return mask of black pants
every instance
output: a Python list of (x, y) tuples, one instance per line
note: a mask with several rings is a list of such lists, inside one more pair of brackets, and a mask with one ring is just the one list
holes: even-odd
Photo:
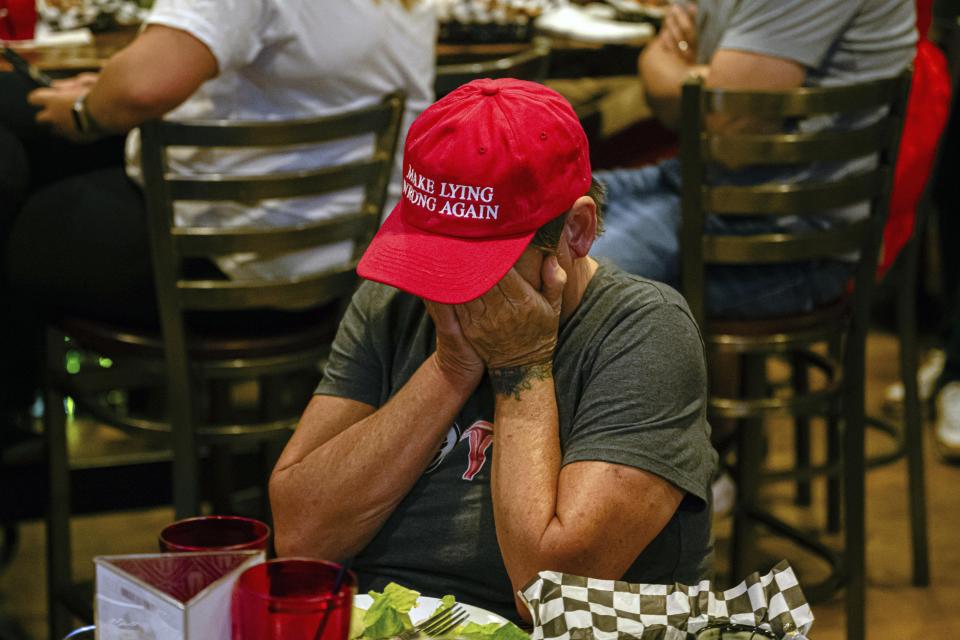
[(20, 411), (33, 401), (42, 360), (42, 331), (44, 318), (51, 314), (70, 312), (120, 320), (144, 320), (156, 317), (144, 204), (141, 190), (125, 176), (123, 165), (123, 136), (118, 136), (87, 145), (75, 144), (53, 135), (33, 122), (36, 110), (25, 102), (30, 87), (17, 75), (0, 72), (0, 375), (0, 412)]

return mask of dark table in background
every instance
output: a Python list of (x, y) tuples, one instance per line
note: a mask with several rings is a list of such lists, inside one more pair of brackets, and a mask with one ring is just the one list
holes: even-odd
[[(547, 36), (551, 44), (551, 54), (548, 79), (607, 78), (617, 76), (635, 76), (637, 72), (637, 58), (647, 40), (640, 40), (627, 44), (607, 44), (582, 41), (564, 37)], [(55, 77), (100, 69), (109, 58), (130, 43), (138, 33), (138, 27), (125, 27), (119, 29), (97, 33), (90, 44), (37, 47), (13, 47), (27, 60)], [(508, 56), (529, 47), (530, 42), (511, 42), (493, 43), (471, 42), (460, 43), (440, 42), (436, 48), (438, 63), (468, 62)], [(594, 162), (598, 167), (608, 165), (602, 158), (610, 154), (601, 150), (605, 147), (620, 149), (621, 141), (606, 140), (601, 134), (603, 117), (598, 96), (584, 96), (568, 95), (588, 135)], [(9, 68), (4, 61), (0, 60), (0, 70)], [(640, 138), (650, 138), (645, 132)]]
[[(552, 49), (550, 71), (550, 78), (574, 78), (592, 76), (630, 75), (636, 72), (636, 59), (644, 43), (609, 45), (550, 37)], [(94, 34), (93, 43), (63, 46), (35, 47), (13, 47), (26, 59), (42, 69), (49, 71), (74, 72), (99, 69), (114, 54), (131, 42), (137, 35), (137, 28), (130, 27)], [(463, 61), (501, 57), (510, 55), (528, 47), (529, 43), (441, 43), (437, 45), (438, 61)], [(5, 63), (0, 63), (0, 68), (7, 68)]]

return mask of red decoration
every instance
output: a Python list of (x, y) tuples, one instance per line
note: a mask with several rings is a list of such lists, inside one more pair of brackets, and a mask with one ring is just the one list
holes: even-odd
[(936, 153), (937, 145), (948, 116), (951, 94), (951, 83), (945, 56), (942, 51), (926, 38), (932, 19), (932, 0), (917, 0), (917, 25), (919, 37), (914, 63), (914, 73), (895, 173), (888, 220), (884, 232), (884, 240), (877, 277), (883, 276), (892, 264), (912, 233), (918, 203), (928, 180)]

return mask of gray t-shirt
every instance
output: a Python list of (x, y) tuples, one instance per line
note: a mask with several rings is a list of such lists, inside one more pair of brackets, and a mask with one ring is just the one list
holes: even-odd
[[(678, 511), (625, 575), (627, 581), (652, 583), (694, 583), (702, 577), (712, 549), (709, 492), (717, 461), (705, 417), (706, 375), (702, 340), (683, 298), (671, 288), (601, 264), (573, 315), (561, 326), (554, 362), (563, 465), (578, 461), (604, 461), (645, 469), (668, 480), (687, 493)], [(490, 489), (493, 397), (486, 380), (464, 406), (428, 468), (367, 547), (354, 560), (353, 567), (360, 577), (361, 589), (381, 588), (391, 580), (435, 596), (452, 593), (460, 600), (517, 619), (511, 586), (497, 543)], [(315, 393), (350, 398), (379, 408), (399, 390), (435, 349), (435, 329), (420, 299), (380, 284), (366, 281), (357, 291), (338, 332), (325, 373)]]
[(894, 75), (907, 66), (913, 58), (916, 39), (914, 0), (698, 0), (698, 62), (708, 64), (717, 50), (724, 49), (746, 51), (795, 61), (807, 68), (806, 86), (835, 86), (867, 81)]
[[(708, 64), (719, 49), (743, 51), (794, 61), (806, 68), (805, 86), (840, 86), (894, 76), (912, 63), (917, 41), (914, 0), (701, 0), (697, 3), (698, 63)], [(844, 162), (824, 162), (794, 166), (751, 167), (732, 171), (717, 168), (710, 174), (712, 183), (753, 184), (768, 182), (818, 182), (834, 180), (868, 171), (876, 166), (876, 157), (871, 155)], [(868, 213), (870, 203), (862, 202), (838, 209), (806, 216), (784, 216), (771, 221), (769, 231), (804, 232), (808, 226), (832, 225), (837, 219), (860, 219)], [(784, 131), (817, 131), (861, 126), (880, 117), (883, 112), (875, 111), (841, 118), (829, 115), (784, 123)], [(731, 230), (738, 226), (747, 227), (748, 221), (727, 219)]]

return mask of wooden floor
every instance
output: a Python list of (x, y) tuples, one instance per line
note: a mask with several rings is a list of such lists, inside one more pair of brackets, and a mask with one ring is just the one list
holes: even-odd
[[(937, 460), (928, 447), (927, 467), (932, 583), (928, 589), (915, 588), (910, 585), (910, 546), (905, 485), (906, 471), (903, 462), (871, 473), (868, 480), (868, 568), (869, 576), (868, 625), (871, 640), (906, 640), (954, 637), (960, 630), (960, 467), (946, 465)], [(12, 566), (0, 575), (0, 613), (13, 621), (16, 629), (0, 630), (0, 638), (46, 638), (45, 615), (43, 529), (39, 522), (27, 522), (21, 527), (22, 543)], [(171, 509), (153, 510), (77, 518), (73, 529), (77, 576), (92, 576), (92, 556), (113, 553), (151, 552), (155, 549), (157, 532), (173, 518)], [(896, 377), (896, 344), (891, 337), (875, 333), (870, 341), (868, 402), (875, 406), (882, 388)], [(812, 640), (838, 640), (844, 637), (842, 595), (832, 601), (814, 606), (816, 621), (811, 636)], [(815, 561), (769, 539), (764, 539), (759, 547), (771, 565), (782, 557), (789, 557), (799, 572), (801, 583), (816, 579), (822, 571)], [(791, 506), (787, 486), (770, 492), (769, 499), (798, 522), (816, 525), (823, 519), (819, 511), (798, 511)], [(775, 428), (771, 430), (771, 449), (774, 465), (789, 443)], [(729, 523), (720, 521), (717, 527), (721, 551)], [(879, 437), (870, 436), (869, 446), (875, 450), (885, 445)]]

